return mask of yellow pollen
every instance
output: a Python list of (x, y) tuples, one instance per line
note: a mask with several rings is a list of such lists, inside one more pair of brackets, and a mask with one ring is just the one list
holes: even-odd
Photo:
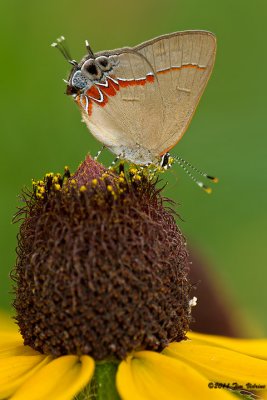
[(91, 181), (92, 185), (92, 186), (96, 186), (98, 184), (98, 180), (96, 179), (94, 179)]
[(137, 174), (136, 173), (133, 177), (134, 180), (136, 181), (140, 181), (141, 180), (141, 176)]
[(203, 188), (206, 193), (211, 194), (212, 193), (212, 189), (210, 187), (206, 187), (204, 188)]

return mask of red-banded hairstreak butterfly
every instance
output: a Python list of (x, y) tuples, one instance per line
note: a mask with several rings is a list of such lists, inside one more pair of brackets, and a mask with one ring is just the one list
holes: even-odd
[[(152, 164), (165, 167), (169, 164), (169, 150), (173, 148), (182, 137), (190, 122), (213, 69), (216, 52), (216, 39), (213, 33), (205, 31), (183, 31), (160, 36), (134, 47), (128, 47), (94, 53), (86, 40), (86, 45), (88, 53), (79, 63), (72, 59), (62, 43), (63, 37), (51, 46), (58, 47), (65, 57), (73, 66), (67, 84), (67, 94), (72, 96), (81, 109), (84, 122), (95, 137), (100, 142), (119, 158), (140, 165), (147, 165)], [(188, 167), (215, 181), (217, 180), (198, 170), (178, 156), (178, 162), (201, 187), (206, 188), (203, 184), (195, 179), (187, 169)]]

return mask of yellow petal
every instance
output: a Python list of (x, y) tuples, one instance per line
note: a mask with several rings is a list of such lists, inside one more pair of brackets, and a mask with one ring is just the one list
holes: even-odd
[(54, 360), (39, 370), (21, 386), (10, 400), (70, 400), (83, 389), (90, 380), (94, 371), (94, 360), (88, 356), (83, 356), (80, 358), (77, 356), (69, 355), (67, 356), (63, 356)]
[(23, 341), (21, 337), (19, 335), (11, 333), (4, 333), (6, 334), (0, 333), (0, 358), (2, 358), (2, 353), (4, 357), (8, 351), (10, 351), (10, 355), (16, 355), (12, 352), (15, 347), (19, 346), (23, 346)]
[(164, 354), (183, 361), (194, 367), (211, 381), (215, 381), (225, 383), (237, 382), (244, 385), (248, 382), (267, 386), (267, 361), (246, 355), (224, 348), (213, 345), (209, 345), (198, 342), (194, 340), (189, 340), (176, 343), (171, 343), (163, 352)]
[(14, 393), (17, 389), (20, 386), (33, 374), (44, 365), (48, 363), (51, 359), (33, 350), (28, 346), (23, 345), (22, 337), (15, 331), (13, 332), (0, 333), (0, 399), (6, 398)]
[(3, 313), (5, 312), (0, 311), (0, 359), (2, 355), (2, 349), (5, 352), (3, 356), (7, 355), (6, 351), (9, 347), (11, 350), (11, 354), (14, 347), (15, 346), (19, 346), (23, 344), (23, 340), (20, 334), (18, 329), (19, 329), (13, 318), (7, 314)]
[(157, 353), (149, 351), (142, 351), (134, 354), (133, 358), (129, 356), (128, 358), (120, 363), (116, 378), (116, 383), (119, 394), (123, 400), (176, 400), (180, 399), (191, 400), (201, 399), (210, 400), (229, 400), (234, 398), (229, 392), (222, 390), (215, 391), (208, 388), (209, 381), (196, 370), (189, 365), (179, 360)]
[(208, 335), (190, 332), (188, 335), (189, 338), (200, 343), (212, 344), (223, 347), (246, 354), (259, 358), (267, 359), (267, 339), (241, 339), (218, 336)]
[(0, 361), (2, 357), (3, 358), (11, 357), (15, 356), (40, 355), (40, 353), (31, 349), (29, 346), (24, 346), (22, 337), (18, 333), (14, 332), (15, 333), (12, 332), (8, 333), (0, 333)]
[[(4, 399), (12, 395), (28, 378), (44, 365), (48, 363), (51, 359), (51, 358), (40, 354), (36, 352), (25, 346), (29, 354), (25, 355), (21, 355), (8, 357), (0, 359), (0, 399)], [(20, 347), (21, 354), (25, 354), (24, 351), (23, 346)], [(18, 348), (16, 351), (19, 354)]]

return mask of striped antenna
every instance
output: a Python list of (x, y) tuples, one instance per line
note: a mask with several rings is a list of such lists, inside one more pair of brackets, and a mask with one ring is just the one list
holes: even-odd
[[(67, 47), (65, 37), (63, 36), (60, 37), (56, 39), (57, 40), (50, 45), (55, 48), (56, 48), (60, 51), (63, 56), (71, 65), (76, 66), (78, 65), (78, 62), (72, 59), (70, 55), (70, 53)], [(62, 43), (65, 42), (64, 44)]]
[(88, 52), (88, 55), (93, 58), (95, 58), (94, 54), (92, 50), (88, 41), (89, 40), (85, 40), (85, 45)]
[(211, 176), (204, 172), (200, 170), (187, 161), (182, 158), (178, 156), (172, 156), (173, 158), (178, 164), (187, 174), (195, 183), (207, 193), (209, 194), (213, 191), (212, 190), (209, 186), (206, 186), (203, 182), (199, 180), (194, 176), (190, 170), (190, 169), (194, 171), (205, 178), (210, 180), (214, 183), (218, 183), (219, 179), (216, 177)]

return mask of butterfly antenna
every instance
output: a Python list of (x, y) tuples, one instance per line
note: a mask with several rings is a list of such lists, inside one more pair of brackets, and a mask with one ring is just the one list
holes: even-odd
[[(79, 63), (71, 58), (70, 53), (66, 43), (65, 37), (64, 36), (60, 36), (62, 37), (57, 38), (56, 42), (52, 43), (51, 46), (58, 49), (66, 60), (72, 65), (75, 66), (79, 65), (77, 64)], [(64, 45), (63, 43), (64, 41)]]
[(92, 50), (88, 41), (89, 40), (85, 40), (85, 45), (88, 52), (88, 55), (93, 58), (95, 58), (95, 56)]
[(201, 181), (197, 179), (196, 178), (188, 168), (196, 172), (200, 175), (210, 180), (214, 183), (216, 183), (219, 181), (218, 178), (211, 176), (195, 167), (192, 164), (178, 156), (173, 156), (174, 159), (178, 164), (187, 174), (195, 183), (207, 193), (209, 194), (213, 191), (212, 190), (209, 186), (207, 186)]
[(200, 175), (208, 179), (213, 181), (213, 183), (218, 183), (219, 181), (220, 180), (216, 177), (211, 176), (204, 172), (200, 170), (187, 161), (182, 158), (178, 156), (174, 156), (174, 158), (178, 161), (182, 162), (183, 163), (189, 167), (194, 171), (198, 173)]

